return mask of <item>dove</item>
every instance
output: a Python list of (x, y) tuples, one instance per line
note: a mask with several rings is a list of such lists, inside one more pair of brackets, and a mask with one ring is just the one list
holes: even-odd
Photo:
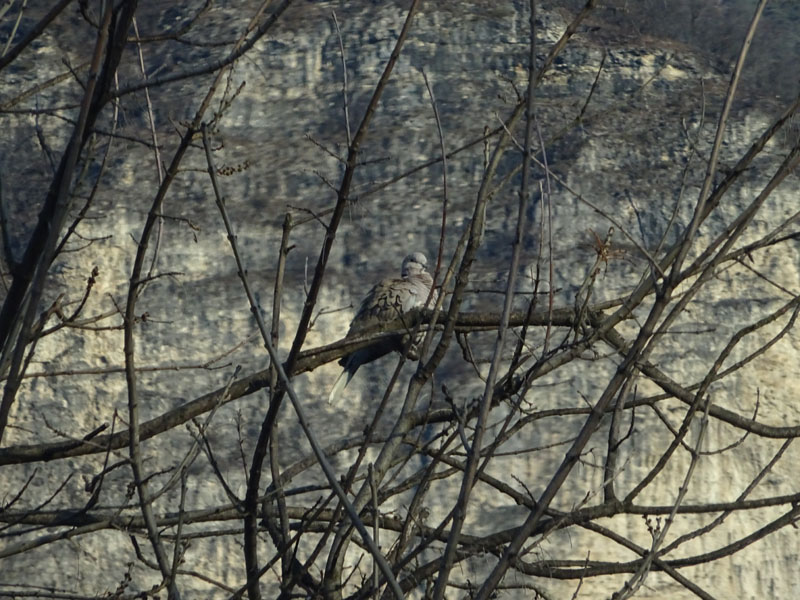
[[(363, 331), (384, 322), (389, 322), (414, 309), (425, 305), (433, 285), (433, 277), (426, 271), (427, 257), (422, 252), (413, 252), (405, 257), (402, 264), (401, 277), (384, 279), (375, 284), (363, 299), (350, 325), (347, 337), (358, 335)], [(380, 358), (393, 351), (403, 351), (407, 337), (401, 334), (382, 339), (371, 345), (343, 357), (339, 362), (343, 369), (333, 386), (329, 396), (329, 403), (334, 403), (343, 389), (347, 386), (360, 366)], [(435, 303), (438, 295), (434, 289), (431, 299), (431, 305)]]

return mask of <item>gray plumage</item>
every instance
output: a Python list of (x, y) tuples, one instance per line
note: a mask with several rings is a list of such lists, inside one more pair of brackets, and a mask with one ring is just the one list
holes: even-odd
[[(382, 323), (394, 320), (412, 309), (424, 306), (433, 284), (432, 276), (426, 271), (427, 259), (422, 252), (414, 252), (405, 257), (402, 266), (400, 278), (388, 278), (380, 281), (371, 289), (361, 303), (351, 323), (347, 337), (357, 335), (364, 330)], [(375, 360), (393, 351), (402, 351), (408, 342), (408, 336), (399, 334), (381, 340), (367, 347), (358, 350), (344, 357), (339, 361), (343, 368), (329, 395), (329, 402), (333, 403), (361, 365)], [(434, 289), (429, 307), (434, 305), (438, 295)], [(413, 348), (409, 355), (413, 357)], [(422, 340), (414, 340), (415, 344)]]

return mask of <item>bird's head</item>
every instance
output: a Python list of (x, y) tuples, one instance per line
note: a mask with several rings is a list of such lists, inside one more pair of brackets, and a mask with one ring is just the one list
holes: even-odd
[(427, 258), (422, 252), (415, 252), (406, 256), (403, 262), (401, 271), (402, 277), (407, 277), (412, 275), (416, 275), (425, 271), (427, 266)]

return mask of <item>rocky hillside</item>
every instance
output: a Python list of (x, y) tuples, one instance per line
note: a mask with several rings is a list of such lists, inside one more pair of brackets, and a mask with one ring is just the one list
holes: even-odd
[[(27, 445), (79, 440), (102, 425), (124, 431), (129, 419), (122, 319), (136, 247), (161, 178), (215, 75), (210, 66), (227, 55), (257, 5), (197, 4), (197, 21), (174, 41), (156, 37), (188, 26), (190, 10), (144, 2), (137, 14), (142, 62), (151, 81), (205, 68), (209, 71), (128, 93), (104, 110), (80, 160), (68, 224), (86, 207), (74, 233), (52, 265), (41, 306), (46, 334), (35, 346), (0, 447), (0, 502), (11, 510), (69, 510), (104, 516), (61, 527), (31, 518), (0, 543), (0, 597), (38, 589), (101, 598), (127, 579), (125, 594), (158, 584), (159, 572), (139, 559), (121, 518), (139, 518), (126, 447), (84, 456), (19, 458)], [(673, 34), (675, 27), (649, 21), (634, 29), (639, 13), (604, 8), (588, 15), (541, 79), (534, 96), (536, 155), (550, 170), (534, 165), (523, 227), (514, 308), (523, 311), (535, 291), (538, 308), (573, 308), (590, 281), (592, 305), (624, 297), (650, 275), (644, 250), (660, 258), (688, 227), (700, 191), (736, 53)], [(398, 275), (403, 255), (419, 249), (435, 260), (441, 239), (445, 268), (470, 220), (495, 143), (527, 87), (529, 39), (527, 2), (423, 2), (369, 128), (304, 349), (343, 338), (357, 303), (375, 280)], [(294, 2), (219, 83), (205, 120), (213, 120), (213, 157), (248, 276), (269, 325), (285, 215), (292, 215), (277, 348), (285, 358), (293, 340), (344, 172), (348, 135), (344, 114), (342, 54), (332, 11), (336, 14), (345, 55), (347, 115), (354, 135), (404, 23), (408, 2)], [(145, 265), (151, 279), (136, 302), (136, 364), (143, 424), (221, 387), (264, 370), (269, 362), (240, 282), (208, 176), (202, 139), (194, 139), (165, 199)], [(684, 446), (636, 502), (659, 507), (721, 503), (718, 511), (687, 512), (671, 526), (666, 545), (725, 513), (722, 503), (799, 494), (794, 471), (800, 351), (791, 305), (781, 319), (748, 333), (720, 368), (737, 367), (706, 390), (713, 406), (767, 428), (750, 433), (713, 414), (707, 426), (696, 416)], [(20, 260), (77, 113), (95, 36), (77, 6), (62, 13), (0, 76), (2, 187), (8, 251)], [(800, 292), (796, 173), (773, 191), (730, 252), (759, 241), (759, 247), (713, 269), (701, 290), (662, 335), (647, 362), (693, 392), (735, 334), (772, 314)], [(606, 338), (493, 410), (485, 444), (499, 435), (504, 417), (517, 411), (575, 410), (533, 422), (499, 449), (505, 454), (486, 471), (535, 499), (542, 493), (593, 405), (622, 361)], [(192, 451), (198, 429), (189, 423), (142, 443), (159, 514), (226, 506), (246, 491), (246, 471), (269, 401), (263, 388), (196, 417), (198, 425), (212, 415), (206, 438), (230, 489), (222, 487), (205, 453), (185, 468), (184, 489), (167, 475)], [(728, 547), (794, 510), (788, 500), (740, 510), (663, 558), (667, 561), (719, 552), (719, 560), (678, 565), (681, 574), (713, 598), (790, 598), (800, 585), (794, 528), (783, 528), (735, 553)], [(518, 220), (520, 151), (512, 149), (500, 162), (462, 312), (497, 312), (501, 310)], [(397, 362), (389, 357), (362, 368), (341, 406), (325, 402), (339, 366), (332, 362), (294, 378), (294, 387), (323, 446), (345, 441), (367, 428)], [(187, 598), (226, 598), (245, 582), (240, 521), (235, 515), (210, 524), (192, 523), (178, 584)], [(570, 598), (579, 581), (557, 574), (590, 561), (623, 564), (640, 556), (596, 529), (564, 526), (548, 535), (526, 558), (541, 597)], [(747, 150), (790, 105), (797, 61), (777, 61), (784, 71), (774, 94), (764, 89), (763, 72), (746, 77), (726, 127), (713, 186), (723, 185)], [(622, 427), (629, 430), (613, 475), (621, 499), (638, 484), (673, 442), (688, 408), (673, 398), (628, 411)], [(756, 200), (799, 139), (790, 121), (747, 166), (703, 224), (685, 263), (687, 267)], [(481, 396), (497, 332), (485, 331), (449, 347), (420, 403), (445, 408), (444, 387), (461, 407)], [(607, 478), (602, 468), (612, 418), (607, 416), (551, 506), (562, 512), (601, 504)], [(482, 484), (463, 533), (477, 536), (522, 524), (530, 510)], [(583, 4), (554, 2), (537, 6), (535, 51), (541, 67)], [(625, 513), (595, 522), (647, 549), (670, 512), (653, 515)], [(289, 403), (280, 412), (279, 445), (284, 468), (311, 454)], [(655, 567), (635, 598), (706, 597)], [(625, 583), (631, 571), (612, 571), (583, 580), (578, 597), (607, 597)], [(143, 82), (136, 44), (127, 44), (117, 85), (122, 92)], [(489, 552), (461, 565), (460, 579), (478, 587), (498, 558)], [(579, 333), (538, 326), (527, 342), (533, 355)], [(381, 424), (384, 432), (398, 413), (415, 364), (405, 364)], [(650, 295), (616, 330), (630, 342), (635, 338), (657, 297)], [(653, 377), (640, 377), (627, 399), (653, 398), (665, 393)], [(752, 8), (713, 2), (743, 24), (731, 37), (743, 39)], [(452, 507), (426, 498), (426, 524), (435, 527)], [(320, 485), (322, 474), (311, 468), (291, 482), (296, 487)], [(356, 456), (354, 449), (331, 456), (342, 477)], [(514, 585), (522, 568), (505, 579), (507, 597), (533, 597)], [(404, 467), (413, 472), (431, 462), (423, 453), (410, 453)], [(280, 568), (263, 577), (266, 598), (275, 594)], [(401, 517), (411, 496), (397, 496), (385, 508)], [(444, 498), (457, 497), (460, 479), (435, 487)], [(598, 270), (591, 271), (611, 226), (615, 229)], [(32, 11), (20, 23), (20, 36), (43, 16)], [(441, 143), (448, 149), (446, 196), (442, 179)], [(421, 440), (437, 439), (441, 432), (433, 426), (418, 430)], [(675, 291), (674, 303), (698, 280), (692, 276)], [(275, 550), (265, 535), (260, 552), (264, 563)], [(139, 524), (135, 537), (147, 557), (150, 548)], [(503, 357), (507, 365), (520, 330), (514, 330)], [(512, 145), (524, 141), (524, 126), (515, 124)], [(706, 454), (691, 453), (702, 430)], [(322, 492), (313, 492), (296, 505), (308, 508)], [(0, 30), (10, 36), (14, 20), (6, 15)], [(699, 30), (711, 17), (703, 12), (692, 21)], [(425, 77), (438, 109), (441, 140)], [(477, 364), (463, 359), (469, 346)]]

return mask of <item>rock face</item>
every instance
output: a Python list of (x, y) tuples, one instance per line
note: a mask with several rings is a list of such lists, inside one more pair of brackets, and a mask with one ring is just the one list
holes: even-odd
[[(537, 166), (525, 217), (515, 309), (524, 309), (531, 292), (553, 290), (554, 307), (573, 307), (591, 280), (591, 303), (619, 298), (634, 289), (648, 266), (637, 245), (657, 255), (675, 241), (691, 219), (730, 74), (675, 40), (626, 35), (602, 13), (583, 24), (535, 90), (536, 140), (544, 140), (550, 176)], [(423, 71), (432, 86), (448, 153), (469, 146), (448, 158), (445, 264), (469, 222), (492, 145), (478, 140), (507, 120), (527, 83), (528, 3), (429, 2), (419, 11), (362, 147), (349, 205), (338, 231), (305, 349), (342, 338), (365, 284), (392, 274), (409, 247), (437, 256), (444, 200), (441, 163), (411, 172), (442, 153)], [(293, 214), (279, 328), (279, 353), (287, 356), (337, 195), (347, 150), (339, 43), (330, 13), (336, 10), (347, 61), (347, 98), (352, 134), (360, 122), (405, 18), (404, 2), (297, 3), (222, 82), (212, 104), (220, 113), (213, 139), (223, 193), (252, 284), (269, 323), (284, 214)], [(113, 143), (100, 135), (75, 187), (74, 214), (92, 197), (86, 216), (53, 267), (43, 311), (59, 298), (66, 316), (79, 304), (94, 266), (100, 271), (80, 315), (103, 318), (53, 330), (38, 343), (2, 441), (0, 458), (22, 445), (81, 438), (103, 424), (125, 430), (128, 416), (121, 319), (133, 258), (159, 179), (143, 93), (122, 96)], [(157, 251), (151, 241), (152, 278), (137, 301), (136, 352), (142, 423), (228, 384), (237, 365), (245, 376), (265, 368), (269, 361), (256, 331), (214, 200), (202, 147), (192, 148), (166, 198)], [(138, 516), (125, 447), (110, 453), (1, 466), (0, 497), (5, 506), (24, 487), (12, 510), (36, 508), (55, 494), (45, 510), (81, 509), (99, 484), (98, 511), (119, 520), (113, 527), (85, 526), (28, 552), (0, 552), (0, 596), (27, 583), (95, 596), (112, 591), (130, 573), (129, 591), (146, 590), (161, 579), (138, 560), (121, 519)], [(800, 245), (784, 236), (797, 235), (797, 176), (792, 174), (769, 197), (733, 250), (775, 232), (781, 241), (724, 263), (669, 328), (648, 361), (682, 385), (698, 384), (736, 332), (770, 314), (800, 291)], [(2, 71), (3, 193), (13, 254), (21, 255), (53, 170), (42, 142), (57, 155), (68, 141), (61, 115), (73, 118), (81, 89), (66, 81), (33, 94), (14, 107), (67, 107), (56, 116), (9, 113), (15, 95), (63, 71), (62, 56), (77, 66), (89, 58), (94, 37), (78, 14), (64, 14), (10, 66)], [(682, 506), (797, 494), (794, 447), (771, 435), (748, 435), (715, 417), (703, 428), (699, 415), (686, 442), (690, 450), (704, 428), (706, 452), (694, 466), (683, 449), (635, 503), (662, 507), (675, 505), (691, 465), (692, 475)], [(789, 321), (787, 316), (746, 335), (720, 369), (742, 362), (787, 326), (789, 333), (706, 391), (713, 405), (775, 428), (800, 426), (796, 398), (800, 379), (800, 339)], [(259, 391), (199, 415), (197, 425), (147, 440), (143, 447), (147, 473), (173, 468), (196, 451), (197, 427), (207, 426), (209, 445), (233, 495), (244, 496), (246, 471), (269, 401)], [(800, 585), (795, 530), (789, 527), (710, 564), (688, 565), (680, 573), (716, 598), (789, 598)], [(507, 182), (493, 194), (463, 311), (500, 311), (518, 216), (519, 152), (509, 152), (500, 163), (496, 180)], [(347, 387), (346, 400), (333, 409), (325, 401), (336, 372), (335, 361), (295, 378), (294, 385), (324, 446), (358, 434), (368, 425), (396, 363), (388, 358), (361, 368), (369, 375)], [(233, 510), (212, 529), (193, 524), (179, 582), (186, 597), (225, 598), (244, 581), (239, 519)], [(535, 497), (542, 493), (586, 415), (538, 420), (502, 447), (504, 454), (486, 472)], [(627, 414), (622, 430), (631, 428), (613, 476), (620, 499), (633, 489), (667, 451), (686, 413), (686, 405), (670, 400)], [(580, 409), (596, 402), (621, 361), (608, 346), (598, 348), (535, 382), (525, 396), (525, 410)], [(797, 129), (787, 128), (767, 145), (702, 226), (687, 266), (757, 198), (797, 140)], [(532, 564), (553, 559), (555, 570), (594, 561), (632, 561), (640, 555), (611, 541), (611, 534), (571, 527), (550, 534), (528, 557)], [(184, 124), (196, 111), (213, 75), (201, 75), (151, 89), (161, 162), (169, 163)], [(781, 99), (746, 95), (735, 104), (720, 153), (718, 185), (787, 104)], [(609, 419), (605, 419), (552, 506), (565, 511), (602, 502)], [(736, 513), (664, 558), (668, 561), (723, 549), (793, 509), (781, 504)], [(146, 70), (152, 78), (190, 70), (226, 55), (215, 44), (143, 43)], [(484, 384), (453, 343), (428, 389), (434, 406), (443, 406), (442, 385), (463, 405), (481, 394)], [(521, 524), (529, 510), (480, 485), (465, 533), (476, 535)], [(184, 509), (198, 511), (230, 503), (207, 457), (185, 462)], [(234, 41), (250, 12), (213, 5), (198, 20), (196, 41)], [(540, 65), (574, 16), (564, 5), (538, 7), (536, 51)], [(612, 518), (601, 524), (647, 549), (667, 515)], [(280, 410), (279, 445), (283, 468), (310, 454), (288, 404)], [(694, 598), (687, 588), (655, 568), (636, 598)], [(141, 36), (176, 27), (187, 18), (176, 9), (141, 8)], [(158, 514), (173, 514), (181, 502), (181, 483), (157, 476), (151, 486)], [(580, 595), (603, 598), (625, 583), (631, 573), (585, 579)], [(721, 515), (718, 511), (675, 520), (665, 545)], [(543, 594), (569, 598), (578, 580), (540, 577), (535, 582)], [(471, 337), (484, 377), (496, 332)], [(403, 369), (383, 425), (398, 414), (413, 364)], [(653, 300), (648, 300), (618, 330), (632, 342)], [(465, 565), (463, 578), (480, 581), (497, 559)], [(628, 397), (647, 399), (663, 390), (644, 376)], [(122, 69), (120, 87), (142, 80), (133, 53)], [(427, 525), (435, 527), (451, 508), (427, 500)], [(611, 246), (599, 270), (589, 277), (598, 250), (613, 225)], [(502, 404), (492, 415), (489, 443), (512, 408)], [(297, 487), (321, 483), (320, 473), (306, 471), (290, 483)], [(356, 454), (335, 454), (334, 466), (344, 475)], [(546, 327), (531, 332), (531, 347), (542, 348)], [(114, 115), (108, 109), (97, 129), (110, 133)], [(274, 575), (264, 582), (267, 598), (278, 588)], [(436, 488), (456, 496), (460, 480)], [(556, 328), (552, 345), (574, 334)], [(48, 533), (33, 529), (12, 545)], [(411, 454), (415, 470), (429, 459)], [(402, 512), (408, 496), (389, 505)], [(265, 537), (261, 557), (274, 551)], [(60, 322), (50, 313), (45, 329)], [(508, 597), (530, 597), (512, 588)], [(675, 295), (690, 291), (691, 279)]]

